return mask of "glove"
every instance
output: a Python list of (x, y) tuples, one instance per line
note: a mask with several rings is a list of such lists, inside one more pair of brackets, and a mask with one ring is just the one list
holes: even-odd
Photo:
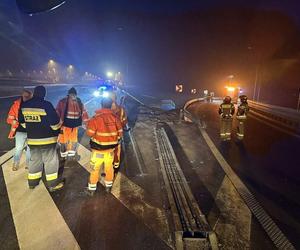
[(15, 137), (15, 133), (9, 133), (8, 138), (9, 139), (14, 139)]

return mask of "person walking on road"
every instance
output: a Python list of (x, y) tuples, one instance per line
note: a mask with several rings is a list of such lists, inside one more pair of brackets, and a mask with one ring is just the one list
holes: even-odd
[[(122, 101), (120, 106), (117, 102), (117, 97), (116, 93), (113, 93), (112, 96), (112, 101), (113, 101), (111, 110), (117, 115), (117, 117), (120, 119), (123, 130), (126, 131), (128, 130), (128, 122), (127, 115), (125, 109), (122, 105)], [(114, 169), (116, 170), (119, 168), (121, 160), (121, 156), (122, 140), (121, 140), (116, 148), (114, 152)]]
[(27, 136), (26, 129), (22, 127), (19, 123), (19, 119), (18, 118), (20, 107), (22, 103), (28, 101), (31, 97), (32, 99), (32, 92), (28, 90), (24, 89), (20, 98), (17, 99), (10, 108), (9, 112), (8, 113), (7, 122), (11, 127), (8, 137), (10, 139), (15, 139), (15, 150), (13, 163), (12, 170), (15, 171), (19, 169), (21, 156), (24, 148), (26, 146), (26, 167), (24, 168), (28, 168), (30, 156), (30, 150), (28, 146), (25, 145), (27, 145)]
[(58, 141), (60, 145), (60, 153), (62, 158), (70, 157), (74, 157), (76, 154), (78, 142), (78, 128), (88, 121), (88, 115), (82, 102), (80, 98), (77, 97), (77, 93), (76, 89), (72, 87), (68, 92), (67, 96), (59, 101), (56, 108), (57, 114), (59, 115), (62, 125), (59, 136)]
[(247, 100), (247, 96), (245, 95), (241, 95), (239, 98), (241, 102), (239, 106), (238, 107), (236, 117), (238, 122), (237, 133), (237, 137), (240, 141), (241, 140), (244, 138), (245, 122), (247, 118), (247, 114), (249, 111), (249, 106)]
[(230, 96), (226, 96), (223, 101), (219, 108), (219, 113), (221, 121), (220, 128), (220, 138), (225, 141), (226, 140), (230, 140), (231, 138), (232, 122), (233, 118), (232, 118), (235, 112), (235, 108), (233, 103), (231, 102), (231, 98)]
[(107, 192), (110, 192), (113, 184), (114, 175), (113, 164), (114, 156), (114, 152), (118, 145), (123, 135), (123, 132), (121, 122), (114, 112), (111, 110), (112, 106), (112, 98), (102, 98), (102, 108), (96, 111), (94, 116), (89, 120), (87, 125), (86, 134), (91, 137), (90, 141), (90, 145), (92, 152), (90, 162), (91, 171), (88, 185), (87, 194), (91, 196), (95, 193), (99, 179), (99, 171), (101, 174), (104, 178), (104, 182)]
[(44, 99), (46, 95), (46, 90), (44, 86), (38, 86), (34, 88), (33, 98), (26, 102), (24, 102), (21, 106), (19, 114), (19, 121), (22, 126), (27, 128), (27, 142), (30, 148), (31, 156), (29, 163), (28, 180), (29, 188), (34, 189), (39, 183), (42, 177), (43, 170), (44, 170), (48, 188), (50, 192), (60, 190), (64, 185), (64, 181), (58, 175), (59, 163), (57, 151), (56, 149), (58, 136), (61, 125), (60, 120), (52, 104)]

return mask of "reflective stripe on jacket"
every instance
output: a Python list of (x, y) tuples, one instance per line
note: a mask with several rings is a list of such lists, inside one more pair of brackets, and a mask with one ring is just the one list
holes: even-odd
[(57, 105), (56, 110), (64, 126), (73, 128), (78, 127), (82, 125), (82, 121), (86, 123), (88, 119), (88, 115), (84, 107), (84, 106), (79, 98), (73, 99), (68, 97), (64, 97), (66, 98), (61, 99)]
[(34, 146), (56, 144), (61, 125), (60, 120), (52, 104), (44, 99), (34, 97), (30, 100), (22, 103), (19, 114), (19, 121), (22, 126), (26, 126), (28, 145)]
[(89, 120), (86, 131), (87, 135), (91, 138), (91, 147), (94, 149), (105, 149), (109, 148), (114, 147), (118, 144), (119, 139), (123, 136), (123, 132), (121, 123), (118, 117), (114, 113), (111, 109), (101, 109), (97, 110), (95, 116)]
[(223, 116), (221, 117), (230, 117), (234, 115), (235, 109), (234, 104), (230, 103), (229, 104), (225, 103), (222, 103), (219, 108), (219, 114)]

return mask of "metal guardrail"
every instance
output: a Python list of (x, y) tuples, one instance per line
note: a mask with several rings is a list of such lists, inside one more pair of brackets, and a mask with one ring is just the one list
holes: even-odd
[(287, 129), (289, 131), (298, 134), (300, 133), (300, 112), (297, 111), (292, 109), (261, 103), (250, 101), (249, 102), (250, 110), (250, 114), (256, 115), (260, 117), (261, 118), (265, 119)]

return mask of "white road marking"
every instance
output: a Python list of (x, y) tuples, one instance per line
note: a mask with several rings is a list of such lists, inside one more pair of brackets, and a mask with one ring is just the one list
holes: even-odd
[(137, 160), (138, 166), (140, 173), (141, 176), (145, 175), (145, 174), (142, 168), (142, 164), (140, 158), (138, 154), (137, 147), (138, 147), (134, 137), (131, 132), (132, 131), (128, 131), (129, 136), (131, 143), (135, 156), (136, 160)]
[(6, 160), (13, 155), (13, 149), (5, 155), (1, 157), (0, 163), (6, 162), (2, 166), (4, 178), (5, 181), (11, 208), (13, 218), (18, 240), (19, 246), (21, 250), (43, 249), (47, 250), (51, 249), (55, 250), (58, 249), (80, 249), (80, 248), (75, 238), (66, 223), (42, 181), (33, 191), (28, 188), (26, 173), (27, 173), (24, 168), (24, 157), (22, 157), (21, 164), (21, 168), (17, 171), (11, 171), (12, 159), (8, 161)]
[(84, 103), (84, 105), (87, 105), (95, 99), (96, 98), (91, 98), (91, 99)]
[[(217, 193), (214, 198), (217, 206), (220, 211), (220, 215), (217, 220), (213, 227), (218, 236), (218, 239), (221, 240), (223, 248), (228, 249), (238, 246), (238, 249), (250, 249), (252, 216), (251, 212), (234, 187), (227, 176), (225, 176), (222, 183), (219, 188)], [(209, 219), (210, 215), (214, 216), (213, 210), (208, 217)]]
[[(167, 218), (163, 210), (150, 204), (147, 200), (147, 194), (141, 187), (137, 185), (120, 172), (116, 176), (112, 189), (111, 194), (117, 198), (120, 202), (149, 228), (156, 233), (161, 240), (171, 247), (173, 247), (172, 244), (171, 234)], [(92, 170), (89, 168), (90, 156), (90, 151), (79, 143), (78, 152), (79, 156), (80, 154), (80, 159), (78, 163), (89, 172)]]

